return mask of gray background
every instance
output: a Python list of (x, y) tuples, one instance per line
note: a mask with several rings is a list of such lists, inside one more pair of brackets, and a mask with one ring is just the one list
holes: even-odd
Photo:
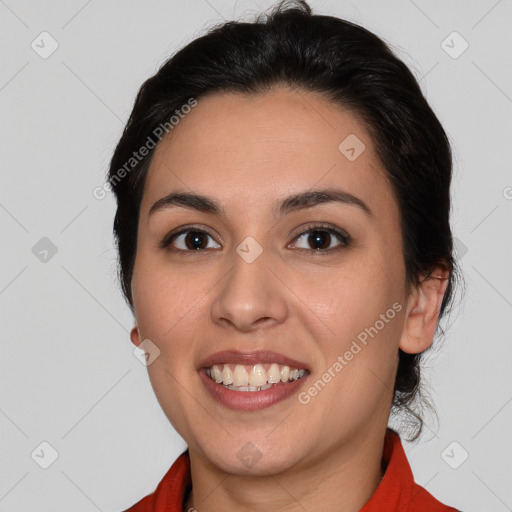
[[(185, 445), (169, 425), (153, 394), (145, 368), (135, 356), (128, 334), (133, 321), (117, 286), (111, 229), (114, 210), (113, 196), (95, 200), (91, 191), (103, 182), (109, 160), (140, 86), (174, 50), (198, 36), (206, 26), (228, 19), (248, 16), (274, 3), (269, 1), (40, 1), (0, 0), (1, 65), (0, 69), (1, 147), (0, 223), (2, 236), (0, 259), (1, 346), (0, 367), (0, 511), (121, 511), (152, 491)], [(447, 336), (429, 358), (427, 377), (440, 420), (437, 427), (432, 420), (418, 445), (403, 443), (417, 480), (439, 499), (466, 512), (500, 512), (512, 509), (511, 433), (512, 387), (510, 376), (512, 299), (511, 251), (512, 175), (510, 166), (512, 150), (512, 0), (448, 1), (310, 1), (315, 12), (335, 15), (360, 23), (387, 41), (410, 66), (449, 135), (454, 148), (453, 227), (467, 287), (464, 301), (458, 300)], [(60, 46), (45, 59), (30, 46), (34, 40), (39, 52), (51, 50), (51, 41), (42, 32), (47, 31)], [(46, 470), (39, 465), (51, 462), (52, 449), (40, 443), (47, 441), (59, 456)], [(470, 47), (459, 55), (466, 40)]]

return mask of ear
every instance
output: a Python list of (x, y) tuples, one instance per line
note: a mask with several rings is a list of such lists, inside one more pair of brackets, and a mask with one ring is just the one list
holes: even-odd
[(138, 328), (137, 323), (135, 322), (134, 326), (131, 330), (130, 334), (130, 338), (133, 344), (138, 347), (140, 345), (141, 341), (141, 337)]
[(404, 327), (400, 341), (399, 348), (404, 352), (413, 354), (422, 352), (429, 348), (432, 344), (438, 321), (440, 308), (449, 281), (450, 273), (446, 268), (437, 266), (433, 270), (430, 274), (419, 283), (411, 292), (408, 299), (407, 308)]

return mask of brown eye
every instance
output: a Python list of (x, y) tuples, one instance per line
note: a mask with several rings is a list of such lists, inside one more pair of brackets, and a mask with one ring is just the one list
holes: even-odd
[(207, 237), (203, 232), (195, 231), (190, 231), (185, 234), (183, 241), (187, 249), (192, 250), (202, 249), (206, 248), (207, 244), (208, 244)]
[(209, 248), (220, 248), (219, 244), (215, 247), (208, 247), (208, 238), (213, 239), (213, 238), (210, 234), (203, 230), (195, 229), (186, 229), (174, 234), (166, 236), (162, 241), (160, 245), (162, 248), (173, 245), (173, 250), (184, 252), (189, 252), (202, 251)]
[(312, 226), (298, 235), (295, 239), (304, 245), (298, 248), (302, 250), (311, 250), (317, 252), (329, 252), (332, 250), (340, 249), (348, 246), (350, 242), (350, 237), (346, 234), (336, 229), (330, 227), (326, 228), (322, 226)]

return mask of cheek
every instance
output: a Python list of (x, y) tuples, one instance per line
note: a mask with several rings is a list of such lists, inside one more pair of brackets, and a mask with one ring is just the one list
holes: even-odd
[(157, 261), (153, 258), (145, 258), (141, 256), (136, 265), (132, 282), (133, 299), (139, 327), (142, 333), (147, 337), (153, 337), (162, 343), (166, 343), (174, 337), (177, 330), (183, 333), (183, 329), (196, 321), (202, 309), (203, 301), (212, 285), (206, 275), (197, 277), (189, 273), (176, 271), (168, 263)]
[[(329, 327), (332, 336), (341, 337), (346, 340), (357, 335), (365, 329), (370, 327), (398, 301), (402, 300), (399, 275), (394, 269), (389, 268), (385, 270), (378, 263), (369, 261), (365, 264), (349, 267), (332, 268), (326, 271), (321, 276), (312, 274), (302, 280), (297, 281), (297, 287), (309, 310)], [(396, 311), (392, 310), (388, 316), (396, 317)], [(397, 275), (396, 281), (390, 278), (391, 275)]]
[(190, 405), (190, 398), (195, 395), (191, 382), (197, 377), (193, 362), (193, 343), (189, 342), (197, 335), (197, 316), (203, 316), (200, 298), (206, 294), (197, 287), (191, 286), (191, 281), (179, 273), (167, 269), (141, 257), (138, 261), (133, 274), (132, 289), (137, 322), (142, 338), (148, 339), (158, 347), (159, 354), (147, 368), (149, 378), (156, 397), (176, 430), (182, 435), (187, 435), (187, 425), (191, 420), (186, 419), (189, 410), (194, 409)]
[[(315, 310), (315, 315), (309, 314), (310, 318), (321, 318), (320, 329), (326, 334), (322, 335), (317, 327), (315, 339), (322, 354), (320, 373), (334, 383), (329, 385), (330, 390), (323, 394), (319, 402), (335, 404), (337, 408), (365, 411), (367, 406), (372, 407), (382, 402), (382, 396), (392, 390), (395, 372), (404, 306), (400, 283), (400, 272), (390, 268), (384, 269), (382, 263), (378, 260), (360, 267), (331, 273), (329, 280), (325, 280), (325, 285), (308, 295), (308, 311)], [(327, 325), (329, 329), (324, 329), (321, 325)], [(332, 377), (333, 372), (337, 378)]]
[(379, 414), (386, 416), (389, 412), (387, 408), (391, 401), (397, 364), (399, 335), (401, 318), (400, 313), (401, 306), (398, 302), (392, 303), (383, 299), (378, 301), (364, 304), (362, 309), (357, 301), (351, 301), (337, 318), (332, 317), (331, 325), (336, 334), (317, 340), (324, 359), (316, 375), (306, 390), (301, 403), (310, 402), (311, 410), (328, 425), (334, 416), (340, 418), (340, 422), (334, 424), (343, 424), (343, 419), (349, 414), (353, 421), (351, 425), (361, 422), (371, 423), (372, 415)]

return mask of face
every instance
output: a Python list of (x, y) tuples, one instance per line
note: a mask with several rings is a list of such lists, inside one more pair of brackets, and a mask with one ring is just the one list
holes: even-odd
[[(387, 425), (399, 350), (406, 314), (405, 275), (398, 207), (364, 125), (353, 115), (316, 94), (279, 88), (261, 95), (219, 93), (204, 97), (157, 147), (147, 177), (140, 211), (137, 251), (132, 286), (136, 323), (131, 336), (135, 345), (148, 338), (160, 353), (148, 367), (150, 380), (165, 414), (187, 443), (191, 454), (227, 471), (242, 474), (267, 474), (310, 464)], [(261, 386), (257, 378), (274, 379), (270, 389), (257, 391), (228, 390), (208, 376), (205, 368), (215, 362), (226, 383), (236, 374), (239, 385), (258, 363), (251, 382)], [(169, 200), (150, 214), (151, 206), (172, 192), (207, 196), (220, 210), (200, 208), (201, 201)], [(299, 380), (277, 383), (287, 372), (285, 366), (306, 372)], [(326, 189), (339, 195), (310, 195), (308, 201), (287, 198)]]

